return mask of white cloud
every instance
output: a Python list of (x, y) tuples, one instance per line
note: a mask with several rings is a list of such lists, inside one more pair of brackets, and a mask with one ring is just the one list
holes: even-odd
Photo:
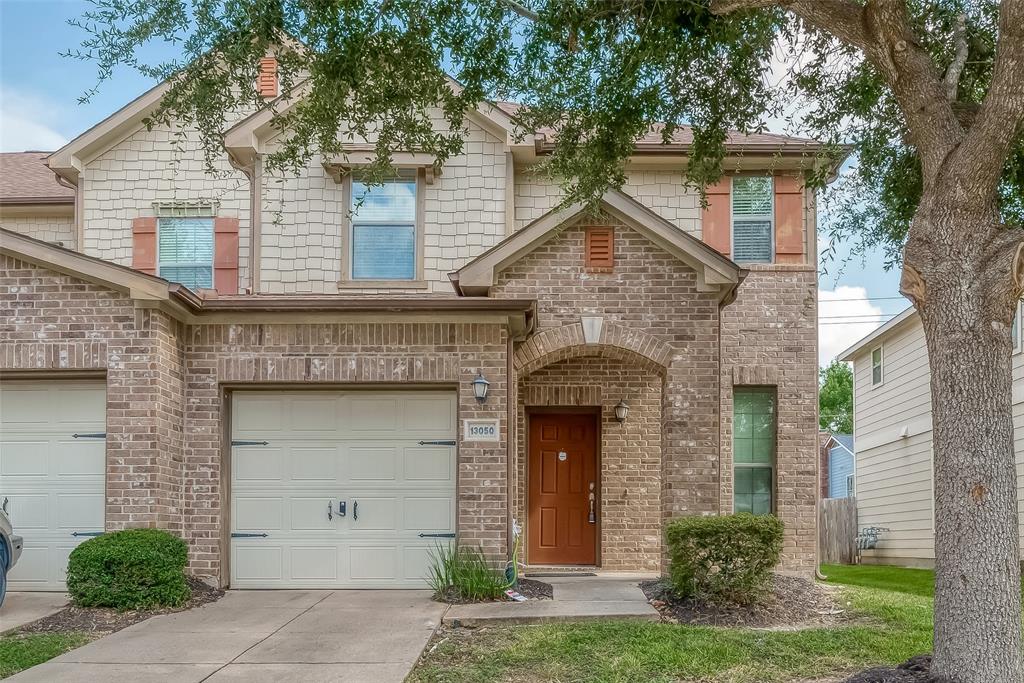
[(871, 303), (864, 287), (839, 286), (832, 290), (819, 290), (819, 364), (824, 367), (839, 353), (852, 345), (883, 323), (888, 316), (884, 316), (880, 307)]
[(5, 152), (33, 150), (51, 151), (63, 146), (67, 141), (66, 137), (55, 130), (57, 106), (40, 98), (18, 92), (8, 88), (1, 88), (0, 93), (0, 151)]

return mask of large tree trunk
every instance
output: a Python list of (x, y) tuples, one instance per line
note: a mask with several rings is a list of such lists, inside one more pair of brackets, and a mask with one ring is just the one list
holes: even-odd
[(1011, 346), (1009, 326), (1016, 298), (1011, 272), (1012, 253), (993, 258), (954, 240), (956, 236), (999, 233), (997, 217), (971, 224), (948, 198), (926, 197), (922, 201), (908, 245), (903, 289), (912, 295), (922, 316), (929, 355), (933, 419), (936, 581), (933, 673), (960, 683), (1019, 683), (1023, 682), (1018, 507), (1011, 404)]

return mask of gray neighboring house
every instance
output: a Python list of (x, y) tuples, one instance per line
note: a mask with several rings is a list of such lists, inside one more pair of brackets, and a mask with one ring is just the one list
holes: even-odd
[[(840, 360), (852, 362), (854, 374), (854, 434), (856, 441), (854, 472), (859, 528), (874, 526), (890, 529), (880, 535), (877, 549), (862, 551), (863, 562), (926, 567), (934, 566), (934, 499), (930, 371), (922, 323), (915, 309), (909, 308), (893, 318), (839, 355)], [(1024, 495), (1024, 357), (1019, 330), (1015, 328), (1012, 369), (1013, 412), (1019, 501)], [(1024, 535), (1024, 521), (1022, 517), (1019, 528)]]

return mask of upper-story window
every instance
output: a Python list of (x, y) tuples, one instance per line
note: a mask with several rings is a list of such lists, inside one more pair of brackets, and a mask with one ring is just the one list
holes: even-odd
[(214, 217), (161, 217), (157, 223), (158, 250), (157, 275), (171, 281), (180, 283), (194, 290), (213, 287), (214, 237)]
[(872, 349), (871, 356), (872, 385), (880, 385), (883, 381), (883, 350), (881, 346)]
[(417, 181), (413, 178), (402, 178), (387, 181), (382, 185), (371, 186), (357, 180), (352, 181), (351, 196), (351, 224), (350, 249), (351, 277), (355, 280), (414, 280), (417, 274)]
[(771, 176), (737, 176), (732, 179), (732, 244), (733, 260), (742, 263), (771, 263), (773, 256), (774, 233), (773, 180)]

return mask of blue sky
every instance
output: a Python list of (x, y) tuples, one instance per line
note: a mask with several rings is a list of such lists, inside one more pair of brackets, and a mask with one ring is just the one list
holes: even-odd
[[(86, 35), (80, 29), (67, 25), (67, 19), (79, 16), (91, 6), (80, 0), (0, 0), (0, 151), (47, 150), (55, 149), (113, 112), (154, 84), (128, 69), (117, 73), (113, 79), (104, 83), (89, 103), (80, 104), (77, 99), (97, 81), (94, 63), (61, 57), (57, 53), (76, 47)], [(824, 362), (869, 332), (882, 321), (907, 307), (907, 301), (888, 298), (898, 296), (899, 273), (883, 271), (881, 254), (873, 253), (846, 263), (841, 272), (835, 263), (820, 278), (820, 361)], [(849, 245), (839, 244), (836, 258), (841, 262), (849, 253)], [(169, 54), (166, 47), (156, 46), (150, 55)]]

